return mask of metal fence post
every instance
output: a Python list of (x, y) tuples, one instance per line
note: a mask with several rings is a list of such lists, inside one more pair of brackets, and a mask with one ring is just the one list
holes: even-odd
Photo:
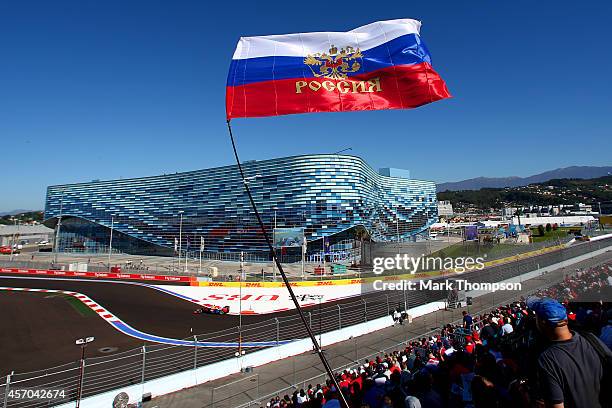
[(366, 323), (368, 321), (367, 316), (367, 301), (364, 299), (362, 299), (362, 300), (364, 304), (364, 317)]
[(12, 371), (10, 375), (9, 373), (6, 378), (6, 385), (4, 399), (4, 405), (3, 403), (4, 408), (7, 408), (8, 404), (8, 398), (10, 385), (11, 377), (13, 373)]
[(260, 389), (259, 374), (256, 374), (256, 390), (257, 400), (260, 400)]
[(194, 335), (194, 363), (193, 367), (194, 371), (195, 382), (196, 386), (198, 384), (197, 377), (197, 359), (198, 355), (197, 350), (198, 352), (197, 339), (197, 335)]
[(80, 406), (80, 403), (81, 400), (84, 394), (84, 390), (83, 389), (85, 374), (86, 360), (82, 358), (82, 366), (81, 371), (82, 369), (82, 374), (80, 378), (79, 388), (79, 392), (77, 394), (77, 402), (79, 402), (78, 406)]
[(143, 395), (144, 393), (144, 389), (145, 373), (146, 353), (146, 347), (144, 344), (142, 347), (142, 365), (141, 378), (141, 382), (143, 389)]
[(339, 329), (342, 329), (341, 312), (341, 308), (340, 304), (337, 305), (338, 309), (338, 315)]
[(279, 324), (279, 319), (275, 317), (274, 319), (276, 324), (276, 346), (280, 345), (279, 344), (280, 333)]
[(387, 315), (390, 315), (390, 308), (389, 299), (389, 295), (385, 295), (386, 299), (387, 313)]
[(297, 388), (296, 381), (297, 383), (296, 376), (296, 369), (295, 362), (296, 356), (292, 356), (292, 364), (293, 374), (293, 378), (292, 382), (293, 386)]

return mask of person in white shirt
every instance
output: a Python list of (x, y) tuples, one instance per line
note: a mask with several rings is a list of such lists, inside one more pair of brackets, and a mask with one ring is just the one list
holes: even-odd
[(507, 335), (513, 332), (513, 326), (509, 323), (509, 319), (506, 318), (504, 319), (505, 323), (501, 328), (502, 330), (502, 336)]

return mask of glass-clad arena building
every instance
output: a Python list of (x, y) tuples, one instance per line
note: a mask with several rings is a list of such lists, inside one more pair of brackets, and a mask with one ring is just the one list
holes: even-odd
[[(236, 165), (148, 177), (50, 186), (47, 190), (44, 224), (52, 228), (59, 228), (57, 250), (75, 252), (100, 252), (108, 250), (112, 230), (112, 248), (121, 252), (144, 255), (173, 255), (177, 247), (198, 252), (203, 241), (205, 252), (267, 253), (265, 244)], [(243, 166), (250, 187), (268, 230), (288, 228), (303, 229), (309, 252), (315, 252), (331, 243), (366, 237), (376, 241), (410, 240), (423, 233), (438, 219), (435, 182), (406, 178), (408, 174), (387, 169), (376, 172), (361, 158), (349, 155), (317, 154), (245, 162)]]

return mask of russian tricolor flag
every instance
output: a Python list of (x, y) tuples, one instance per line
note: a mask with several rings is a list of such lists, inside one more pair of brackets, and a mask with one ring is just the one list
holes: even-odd
[(429, 52), (419, 35), (421, 22), (410, 19), (400, 19), (372, 23), (347, 32), (324, 32), (253, 37), (244, 37), (240, 39), (232, 60), (227, 82), (226, 105), (227, 118), (269, 116), (313, 112), (395, 109), (413, 108), (442, 99), (450, 97), (445, 83), (433, 69)]

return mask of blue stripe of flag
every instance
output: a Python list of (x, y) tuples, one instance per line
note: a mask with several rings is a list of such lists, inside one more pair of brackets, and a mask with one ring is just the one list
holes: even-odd
[[(227, 86), (239, 86), (258, 82), (298, 78), (311, 78), (315, 76), (310, 68), (304, 62), (304, 57), (272, 56), (246, 59), (232, 60), (227, 81)], [(427, 47), (417, 34), (409, 34), (394, 39), (371, 49), (362, 52), (363, 58), (359, 61), (362, 67), (357, 71), (347, 75), (351, 76), (362, 74), (395, 65), (409, 65), (427, 62), (431, 64), (431, 58)], [(319, 67), (313, 67), (316, 71)]]

